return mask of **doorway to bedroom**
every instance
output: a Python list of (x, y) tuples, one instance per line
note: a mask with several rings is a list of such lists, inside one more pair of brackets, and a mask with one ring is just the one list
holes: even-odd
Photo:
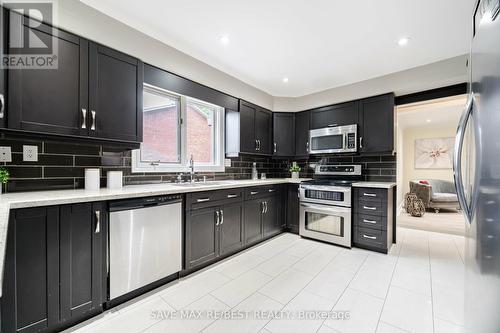
[(460, 211), (453, 176), (453, 157), (455, 136), (458, 124), (466, 103), (466, 95), (455, 96), (401, 105), (397, 106), (397, 179), (398, 187), (397, 200), (399, 210), (397, 220), (398, 227), (408, 228), (459, 235), (464, 235), (465, 228), (464, 219)]

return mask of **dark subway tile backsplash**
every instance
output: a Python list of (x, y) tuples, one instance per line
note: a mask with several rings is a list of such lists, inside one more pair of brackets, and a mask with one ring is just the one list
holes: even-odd
[[(10, 192), (84, 188), (84, 168), (101, 168), (101, 187), (106, 185), (106, 171), (123, 171), (125, 185), (150, 183), (169, 182), (175, 181), (176, 173), (131, 173), (131, 151), (115, 146), (111, 147), (85, 143), (80, 144), (54, 141), (41, 141), (24, 139), (0, 138), (0, 146), (12, 146), (12, 163), (3, 163), (11, 173), (11, 179), (4, 189)], [(306, 159), (296, 159), (297, 163), (302, 167), (301, 177), (313, 177), (314, 171), (309, 165), (322, 161), (334, 164), (361, 164), (366, 181), (395, 181), (396, 176), (396, 157), (391, 155), (375, 156), (329, 156), (311, 156)], [(259, 174), (265, 171), (267, 178), (281, 178), (290, 177), (288, 170), (293, 160), (285, 159), (273, 159), (269, 157), (249, 155), (243, 155), (231, 159), (231, 167), (226, 167), (225, 173), (196, 173), (199, 178), (206, 176), (208, 180), (250, 179), (251, 175), (252, 164), (256, 161)], [(22, 162), (22, 145), (37, 145), (39, 151), (38, 162)]]

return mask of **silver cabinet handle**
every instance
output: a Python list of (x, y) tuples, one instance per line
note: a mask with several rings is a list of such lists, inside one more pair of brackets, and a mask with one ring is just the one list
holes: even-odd
[(336, 123), (332, 124), (327, 125), (327, 127), (336, 127), (339, 125)]
[(220, 218), (220, 213), (219, 211), (215, 211), (216, 215), (216, 226), (220, 225), (219, 224)]
[(306, 152), (309, 152), (309, 143), (307, 140), (306, 145)]
[(278, 143), (274, 142), (274, 153), (278, 152), (277, 151), (277, 144)]
[(266, 202), (268, 201), (264, 202), (265, 206), (265, 212), (263, 213), (267, 213), (268, 211), (268, 202)]
[(251, 195), (255, 195), (259, 193), (258, 191), (251, 191), (250, 193)]
[(224, 222), (224, 214), (223, 210), (220, 210), (220, 214), (221, 218), (220, 220), (220, 224), (221, 226)]
[(258, 140), (255, 140), (255, 149), (257, 152), (258, 148)]
[(82, 129), (86, 129), (87, 127), (86, 122), (88, 121), (86, 120), (87, 114), (87, 110), (83, 108), (81, 109), (82, 113), (82, 123), (81, 127)]
[(261, 148), (261, 141), (260, 140), (256, 140), (258, 141), (258, 149), (260, 152)]
[(197, 201), (198, 203), (210, 201), (210, 198), (201, 198), (197, 199)]
[(363, 137), (360, 137), (359, 139), (360, 145), (359, 143), (360, 148), (363, 148)]
[(5, 99), (4, 94), (0, 94), (0, 104), (1, 102), (0, 111), (0, 119), (3, 119), (5, 115)]
[(263, 208), (265, 207), (264, 202), (261, 202), (261, 214), (264, 214), (265, 209)]
[(277, 190), (273, 189), (269, 189), (268, 192), (271, 193), (275, 192)]
[(370, 236), (363, 234), (363, 237), (369, 239), (375, 240), (378, 238), (374, 236)]
[(363, 220), (364, 223), (376, 224), (377, 222), (378, 221), (364, 219)]
[(100, 233), (100, 210), (96, 210), (95, 212), (96, 224), (94, 232), (96, 234)]
[(377, 197), (377, 195), (376, 194), (368, 193), (363, 193), (363, 196), (370, 197)]
[(239, 196), (236, 194), (229, 194), (228, 193), (227, 198), (235, 198)]
[(363, 209), (372, 210), (378, 210), (376, 209), (378, 208), (374, 207), (363, 206)]
[(91, 112), (92, 120), (91, 130), (94, 130), (95, 132), (96, 128), (96, 112), (92, 110)]

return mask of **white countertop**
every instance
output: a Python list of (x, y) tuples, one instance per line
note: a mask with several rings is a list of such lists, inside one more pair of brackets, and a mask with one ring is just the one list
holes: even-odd
[(96, 201), (102, 201), (141, 197), (171, 194), (175, 194), (244, 187), (291, 183), (298, 183), (310, 179), (274, 178), (276, 179), (258, 180), (231, 180), (217, 181), (202, 183), (198, 186), (194, 186), (187, 184), (180, 184), (166, 183), (156, 184), (134, 185), (125, 186), (121, 189), (110, 190), (105, 188), (93, 191), (88, 191), (83, 189), (73, 190), (38, 191), (34, 192), (24, 192), (5, 194), (0, 194), (0, 298), (2, 294), (2, 287), (5, 250), (9, 217), (9, 211), (13, 209), (67, 204)]
[(376, 188), (380, 188), (389, 189), (396, 186), (397, 184), (394, 182), (358, 182), (351, 185), (354, 187), (359, 187)]

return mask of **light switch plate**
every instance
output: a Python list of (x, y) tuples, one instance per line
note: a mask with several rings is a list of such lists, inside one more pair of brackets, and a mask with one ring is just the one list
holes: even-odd
[(225, 159), (224, 162), (225, 167), (231, 167), (231, 159)]
[(11, 149), (11, 147), (2, 146), (1, 148), (0, 146), (0, 162), (12, 162)]
[(38, 146), (24, 145), (23, 146), (23, 161), (28, 162), (37, 162), (38, 160)]

